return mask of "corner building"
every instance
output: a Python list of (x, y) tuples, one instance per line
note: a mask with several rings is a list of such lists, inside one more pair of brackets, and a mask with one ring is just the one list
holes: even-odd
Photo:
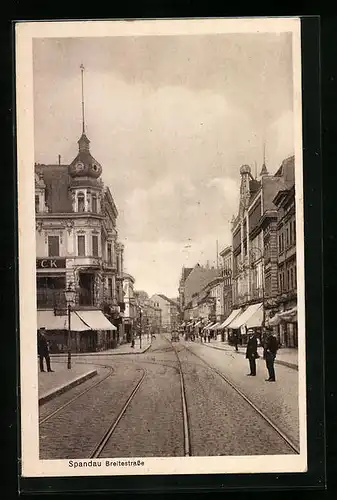
[(101, 180), (102, 166), (90, 153), (90, 142), (84, 131), (78, 142), (79, 152), (70, 165), (62, 165), (59, 158), (59, 164), (53, 165), (35, 164), (36, 257), (36, 282), (37, 292), (38, 326), (46, 328), (52, 352), (63, 351), (66, 347), (67, 324), (65, 290), (69, 286), (74, 288), (76, 293), (71, 315), (72, 351), (93, 351), (113, 347), (123, 339), (123, 255), (124, 247), (118, 241), (116, 223), (118, 212), (109, 188)]

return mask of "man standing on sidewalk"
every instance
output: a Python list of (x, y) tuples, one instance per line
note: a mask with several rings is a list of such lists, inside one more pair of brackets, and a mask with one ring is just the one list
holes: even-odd
[(248, 338), (246, 353), (246, 357), (249, 361), (250, 368), (250, 372), (247, 376), (256, 376), (256, 360), (259, 356), (257, 352), (257, 338), (255, 333), (253, 329), (248, 329), (248, 334), (249, 340)]
[(274, 364), (278, 347), (278, 343), (276, 337), (274, 336), (272, 331), (268, 331), (264, 349), (264, 357), (266, 361), (266, 364), (269, 375), (269, 378), (265, 380), (269, 382), (276, 382)]
[(40, 367), (40, 371), (44, 373), (44, 365), (43, 360), (45, 357), (48, 372), (52, 372), (55, 371), (51, 369), (49, 351), (47, 340), (45, 336), (45, 328), (40, 328), (38, 331), (38, 351)]

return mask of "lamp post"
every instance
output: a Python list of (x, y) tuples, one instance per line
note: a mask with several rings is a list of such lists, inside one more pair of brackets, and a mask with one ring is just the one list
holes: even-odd
[(72, 283), (68, 283), (68, 287), (65, 291), (65, 296), (67, 304), (68, 326), (67, 351), (68, 350), (67, 364), (67, 368), (71, 370), (71, 314), (72, 304), (74, 300), (76, 292), (73, 287)]

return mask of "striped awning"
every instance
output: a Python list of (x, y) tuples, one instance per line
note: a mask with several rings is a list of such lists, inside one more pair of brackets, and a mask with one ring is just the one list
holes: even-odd
[(222, 329), (227, 327), (242, 311), (241, 307), (240, 309), (234, 309), (231, 313), (226, 319), (220, 326), (219, 329)]
[(220, 322), (218, 322), (216, 323), (208, 329), (212, 330), (215, 330), (219, 328), (220, 324)]

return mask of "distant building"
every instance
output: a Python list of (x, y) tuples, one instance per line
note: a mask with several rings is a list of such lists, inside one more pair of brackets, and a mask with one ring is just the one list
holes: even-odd
[(179, 322), (179, 310), (180, 312), (179, 304), (175, 301), (169, 298), (163, 294), (156, 294), (151, 297), (151, 301), (158, 307), (161, 309), (161, 316), (162, 328), (168, 331), (172, 329), (177, 327)]
[(183, 267), (182, 270), (181, 277), (179, 283), (179, 297), (180, 315), (180, 319), (182, 322), (183, 318), (183, 312), (186, 304), (185, 303), (185, 284), (186, 280), (191, 272), (192, 272), (193, 268), (187, 268)]
[(141, 329), (143, 334), (155, 334), (160, 333), (162, 321), (161, 317), (162, 313), (158, 303), (149, 298), (148, 294), (143, 291), (135, 291), (134, 294), (135, 299), (136, 315), (136, 321), (134, 324), (134, 332), (138, 334)]
[[(220, 252), (221, 262), (221, 267), (223, 279), (223, 318), (224, 320), (229, 317), (232, 311), (233, 302), (232, 297), (232, 285), (233, 263), (233, 254), (231, 246), (228, 246)], [(225, 338), (225, 332), (221, 329), (221, 338), (224, 342)]]
[(134, 287), (135, 279), (129, 274), (123, 272), (123, 288), (125, 308), (124, 313), (124, 333), (126, 341), (129, 342), (132, 340), (132, 331), (137, 317), (137, 313), (135, 300), (134, 293)]
[(190, 319), (191, 310), (192, 306), (192, 301), (193, 297), (197, 294), (211, 281), (221, 275), (221, 273), (219, 269), (200, 266), (200, 264), (196, 264), (196, 265), (188, 274), (181, 285), (180, 290), (180, 296), (182, 295), (184, 299), (183, 302), (183, 319), (186, 320)]

